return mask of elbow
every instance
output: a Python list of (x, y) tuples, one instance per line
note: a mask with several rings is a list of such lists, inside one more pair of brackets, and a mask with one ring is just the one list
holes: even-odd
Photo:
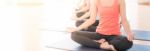
[(96, 22), (94, 19), (92, 22), (92, 24)]
[(122, 25), (126, 25), (129, 24), (127, 20), (123, 20), (121, 21)]
[(122, 20), (121, 23), (123, 25), (127, 22), (124, 20)]
[(127, 18), (126, 18), (122, 16), (121, 23), (123, 24), (128, 22)]

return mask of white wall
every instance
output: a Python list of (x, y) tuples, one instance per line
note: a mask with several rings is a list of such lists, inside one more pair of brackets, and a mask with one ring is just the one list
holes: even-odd
[(41, 29), (58, 30), (63, 31), (67, 28), (65, 27), (67, 27), (74, 24), (72, 20), (69, 19), (72, 17), (72, 11), (74, 10), (73, 7), (74, 9), (76, 2), (77, 4), (77, 0), (51, 0), (47, 1), (49, 0), (44, 0), (44, 4), (45, 4), (43, 11), (44, 9), (43, 13), (44, 11), (44, 15), (41, 19), (41, 23), (40, 21), (41, 25), (40, 23), (41, 27)]
[(17, 9), (11, 2), (12, 1), (6, 0), (0, 0), (0, 51), (23, 51), (23, 37), (22, 39), (23, 35), (22, 28), (21, 22), (22, 24), (21, 17), (18, 17), (17, 12), (18, 14)]
[[(141, 30), (149, 30), (150, 32), (150, 5), (139, 4), (138, 9), (138, 28)], [(150, 3), (150, 0), (139, 0), (139, 3), (148, 2)]]

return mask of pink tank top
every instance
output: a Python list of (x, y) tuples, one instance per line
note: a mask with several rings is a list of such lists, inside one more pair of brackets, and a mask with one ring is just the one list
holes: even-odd
[(99, 0), (97, 5), (98, 13), (99, 18), (100, 17), (99, 21), (99, 25), (97, 27), (96, 32), (104, 35), (120, 35), (121, 34), (120, 29), (119, 16), (119, 0), (114, 0), (114, 2), (112, 6), (111, 7), (107, 7), (103, 6), (99, 3)]

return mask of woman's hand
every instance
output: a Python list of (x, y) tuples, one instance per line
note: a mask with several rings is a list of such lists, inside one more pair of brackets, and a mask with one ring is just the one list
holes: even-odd
[(77, 28), (75, 27), (68, 27), (66, 31), (71, 33), (77, 31)]
[(71, 18), (73, 20), (79, 20), (79, 19), (76, 15), (76, 14), (75, 12)]
[(134, 34), (133, 33), (129, 33), (127, 38), (128, 38), (129, 41), (132, 41), (134, 38)]
[(100, 48), (109, 50), (113, 51), (117, 51), (116, 50), (113, 45), (110, 45), (107, 41), (102, 43), (101, 42)]
[(77, 20), (75, 21), (79, 20), (79, 18), (75, 16), (70, 18), (73, 20)]

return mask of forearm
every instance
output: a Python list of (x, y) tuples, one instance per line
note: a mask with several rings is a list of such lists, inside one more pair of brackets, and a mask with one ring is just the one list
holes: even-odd
[(87, 28), (95, 22), (96, 21), (93, 21), (89, 19), (87, 20), (82, 24), (78, 27), (77, 26), (77, 30), (79, 30)]
[(133, 32), (131, 32), (130, 26), (128, 20), (127, 22), (126, 13), (126, 9), (125, 4), (126, 6), (125, 1), (126, 0), (120, 0), (120, 11), (121, 21), (124, 29), (126, 33), (127, 35), (128, 33), (127, 37), (129, 41), (132, 41), (134, 38)]
[(97, 10), (96, 9), (96, 4), (95, 6), (96, 2), (95, 0), (90, 0), (91, 4), (90, 10), (89, 15), (90, 13), (90, 18), (87, 20), (76, 29), (79, 30), (80, 30), (88, 27), (94, 23), (96, 19)]
[(84, 1), (80, 1), (79, 6), (78, 4), (79, 9), (84, 8), (82, 7), (86, 6), (85, 0)]
[(124, 0), (120, 0), (120, 11), (121, 21), (125, 31), (127, 34), (131, 34), (131, 31), (129, 23), (126, 17), (128, 16), (126, 16), (126, 12), (125, 1)]
[(127, 20), (123, 20), (122, 23), (123, 26), (126, 33), (128, 34), (132, 33), (131, 30), (129, 23)]
[(83, 7), (79, 10), (75, 12), (77, 13), (81, 12), (85, 12), (90, 8), (84, 7)]
[(79, 9), (81, 9), (85, 7), (85, 5), (81, 5), (80, 7), (79, 5)]

